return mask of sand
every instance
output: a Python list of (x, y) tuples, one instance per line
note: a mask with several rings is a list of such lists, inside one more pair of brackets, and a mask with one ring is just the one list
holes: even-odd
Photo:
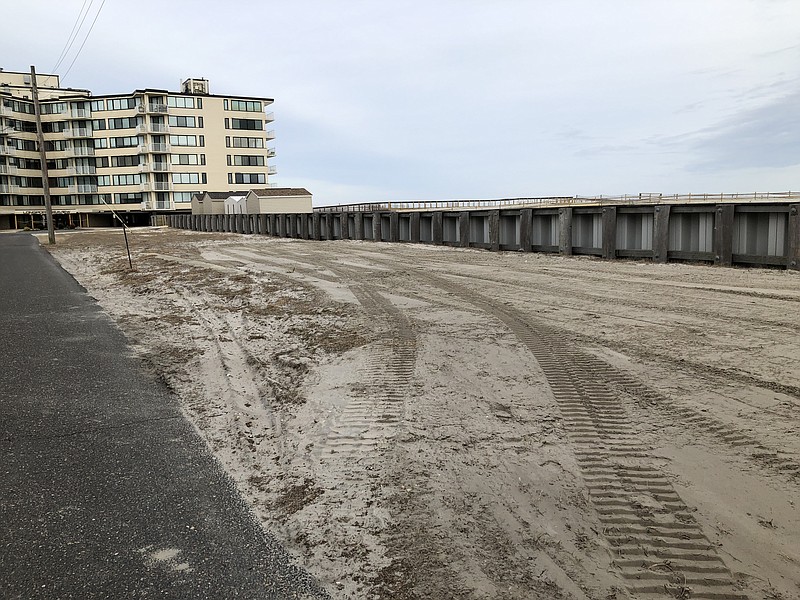
[(113, 230), (60, 233), (53, 254), (119, 324), (150, 371), (177, 395), (185, 411), (260, 520), (336, 598), (740, 598), (800, 599), (800, 327), (800, 274), (795, 272), (639, 262), (353, 241), (318, 242), (152, 228), (131, 232), (134, 271), (128, 270), (121, 233)]

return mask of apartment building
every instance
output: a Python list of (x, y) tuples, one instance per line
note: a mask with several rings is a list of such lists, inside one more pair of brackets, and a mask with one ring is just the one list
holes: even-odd
[[(61, 88), (58, 75), (36, 74), (48, 176), (55, 225), (60, 227), (112, 225), (112, 209), (133, 225), (149, 223), (151, 215), (191, 210), (192, 195), (212, 190), (246, 191), (270, 186), (269, 177), (276, 169), (267, 162), (275, 153), (268, 143), (276, 136), (269, 128), (274, 116), (265, 110), (274, 100), (267, 98), (211, 94), (206, 79), (186, 79), (180, 92), (144, 88), (130, 93), (95, 96), (88, 90)], [(30, 73), (0, 71), (0, 229), (42, 226), (45, 222), (43, 174), (38, 144)]]

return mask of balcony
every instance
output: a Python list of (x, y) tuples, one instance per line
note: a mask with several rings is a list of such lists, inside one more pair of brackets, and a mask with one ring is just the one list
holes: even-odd
[(0, 175), (15, 175), (18, 173), (18, 169), (16, 166), (3, 164), (0, 167)]
[(275, 131), (273, 130), (267, 130), (265, 134), (266, 139), (270, 140), (275, 139)]
[(20, 193), (19, 186), (15, 185), (7, 184), (0, 184), (0, 194), (16, 194)]
[(78, 157), (82, 157), (93, 156), (95, 155), (95, 151), (94, 147), (85, 147), (82, 146), (78, 147), (72, 147), (72, 155)]
[(95, 184), (82, 184), (80, 185), (72, 185), (68, 186), (68, 192), (71, 194), (92, 194), (97, 193), (99, 187)]
[(71, 108), (71, 117), (81, 119), (87, 119), (92, 118), (91, 109), (79, 108)]
[(158, 210), (168, 210), (172, 208), (170, 203), (171, 202), (167, 201), (156, 200), (155, 205), (155, 209)]
[(139, 190), (143, 192), (147, 192), (151, 190), (150, 185), (149, 183), (141, 183), (139, 186)]
[(79, 165), (77, 166), (68, 167), (67, 172), (70, 175), (76, 176), (89, 175), (96, 175), (96, 167), (87, 165)]
[(72, 128), (63, 130), (62, 134), (68, 138), (91, 138), (93, 134), (92, 129), (88, 128)]
[(169, 152), (169, 144), (165, 143), (151, 143), (149, 146), (149, 152), (158, 153), (164, 153)]
[(169, 163), (161, 162), (154, 162), (148, 163), (140, 164), (138, 169), (140, 173), (158, 172), (169, 172)]
[(265, 121), (269, 122), (274, 121), (274, 113), (272, 112), (268, 112), (264, 114)]
[(162, 133), (166, 133), (170, 130), (166, 124), (156, 123), (152, 123), (148, 125), (143, 124), (136, 127), (136, 131), (140, 134), (153, 133), (157, 134)]
[(153, 210), (153, 201), (148, 199), (146, 199), (141, 202), (141, 209), (144, 210)]
[(165, 114), (168, 112), (168, 108), (166, 104), (154, 103), (147, 103), (147, 112), (157, 114)]
[(15, 155), (16, 153), (16, 148), (11, 146), (1, 145), (0, 146), (0, 155), (6, 156)]
[(276, 166), (268, 166), (267, 169), (267, 174), (269, 175), (273, 175), (277, 174), (277, 170)]
[(152, 189), (157, 192), (160, 191), (170, 191), (172, 188), (172, 182), (155, 182), (152, 184), (153, 188)]
[(140, 144), (137, 148), (137, 153), (140, 154), (144, 154), (148, 153), (148, 146), (145, 144)]
[(268, 158), (275, 157), (276, 155), (276, 149), (274, 148), (267, 148), (267, 156)]
[(5, 116), (10, 117), (14, 116), (14, 114), (13, 110), (9, 107), (5, 106), (1, 103), (0, 104), (0, 116)]

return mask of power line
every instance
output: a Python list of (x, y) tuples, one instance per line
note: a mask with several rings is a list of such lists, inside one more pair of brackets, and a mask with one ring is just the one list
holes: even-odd
[(77, 59), (80, 55), (83, 48), (87, 41), (102, 10), (106, 0), (103, 0), (85, 37), (77, 53), (64, 74), (61, 79), (63, 85), (63, 80), (66, 78), (72, 67), (75, 63)]
[[(76, 38), (79, 31), (88, 15), (94, 0), (90, 0), (84, 0), (80, 12), (76, 19), (71, 32), (65, 45), (56, 63), (49, 72), (52, 74), (56, 73), (56, 70), (61, 64), (66, 57)], [(86, 7), (87, 1), (89, 1), (89, 5), (87, 9)], [(86, 9), (86, 13), (84, 15), (84, 7)]]

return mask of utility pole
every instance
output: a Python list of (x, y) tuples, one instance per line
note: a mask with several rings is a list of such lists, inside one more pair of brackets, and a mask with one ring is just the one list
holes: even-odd
[(43, 186), (43, 190), (45, 205), (48, 230), (48, 240), (51, 245), (56, 244), (50, 193), (48, 168), (42, 125), (37, 83), (36, 78), (35, 68), (32, 64), (31, 69), (31, 83), (32, 95), (35, 111), (37, 135), (39, 148)]

